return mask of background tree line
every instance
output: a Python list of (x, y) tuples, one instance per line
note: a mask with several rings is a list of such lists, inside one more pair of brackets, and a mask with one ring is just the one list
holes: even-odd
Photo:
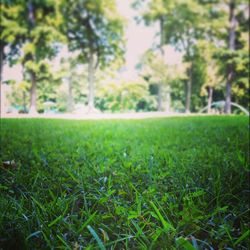
[[(160, 28), (159, 37), (160, 42), (144, 53), (137, 68), (138, 72), (138, 78), (123, 78), (125, 45), (124, 30), (127, 21), (118, 13), (115, 0), (1, 0), (1, 9), (0, 37), (1, 81), (2, 85), (2, 69), (5, 64), (13, 65), (18, 64), (22, 65), (23, 71), (23, 82), (10, 81), (6, 82), (13, 87), (9, 98), (12, 104), (21, 106), (24, 112), (29, 110), (29, 113), (42, 112), (52, 108), (62, 112), (71, 112), (80, 108), (84, 112), (109, 111), (115, 112), (132, 110), (139, 111), (159, 111), (196, 112), (207, 105), (210, 113), (212, 101), (225, 100), (225, 113), (232, 113), (230, 102), (235, 102), (245, 107), (249, 105), (249, 85), (248, 81), (249, 71), (249, 59), (248, 54), (249, 12), (248, 1), (241, 0), (135, 0), (132, 6), (141, 14), (135, 18), (146, 25), (158, 23)], [(165, 59), (168, 55), (165, 48), (170, 45), (183, 54), (183, 62), (179, 64), (168, 64)], [(54, 68), (53, 61), (57, 57), (61, 57), (60, 68)], [(66, 46), (70, 56), (63, 58), (61, 51)]]

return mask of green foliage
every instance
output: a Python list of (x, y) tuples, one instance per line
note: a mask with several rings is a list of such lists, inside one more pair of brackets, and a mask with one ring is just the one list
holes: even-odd
[(185, 0), (187, 1), (179, 0), (159, 0), (155, 1), (149, 1), (145, 9), (147, 9), (141, 14), (146, 24), (150, 24), (157, 21), (162, 21), (162, 27), (164, 31), (163, 33), (164, 37), (163, 38), (164, 44), (171, 44), (177, 48), (186, 52), (188, 58), (191, 54), (191, 47), (196, 39), (200, 37), (206, 23), (203, 22), (203, 16), (205, 15), (205, 11), (203, 7), (195, 0)]
[[(59, 98), (58, 91), (59, 86), (61, 82), (61, 74), (53, 72), (51, 65), (43, 61), (39, 63), (39, 70), (36, 76), (39, 83), (37, 87), (38, 96), (37, 103), (38, 111), (42, 113), (45, 109), (44, 102), (55, 102), (55, 107), (56, 106), (60, 106), (56, 104)], [(23, 81), (18, 82), (14, 81), (11, 83), (12, 89), (11, 94), (8, 98), (13, 106), (18, 106), (22, 107), (21, 110), (25, 110), (27, 113), (28, 109), (30, 100), (29, 92), (31, 85), (30, 80), (28, 72), (24, 72), (23, 77)]]
[(130, 111), (135, 110), (133, 111), (146, 110), (150, 110), (154, 109), (156, 105), (154, 98), (150, 97), (147, 83), (141, 79), (129, 80), (119, 80), (121, 81), (115, 80), (107, 80), (106, 83), (101, 86), (98, 93), (99, 100), (103, 101), (96, 104), (102, 109), (100, 110), (111, 110), (112, 112), (123, 111)]
[(19, 49), (24, 44), (22, 60), (25, 62), (29, 61), (31, 56), (39, 63), (43, 59), (55, 55), (55, 46), (52, 46), (52, 42), (60, 40), (61, 36), (57, 29), (61, 22), (60, 16), (58, 10), (58, 0), (48, 1), (14, 1), (4, 1), (1, 5), (1, 40), (6, 41), (6, 45), (12, 46), (14, 44), (18, 45)]
[(13, 82), (11, 83), (12, 91), (10, 96), (8, 96), (8, 98), (12, 106), (16, 106), (21, 107), (20, 111), (21, 110), (25, 112), (29, 111), (28, 110), (29, 100), (29, 93), (30, 83), (26, 81), (23, 81), (19, 82)]
[[(39, 1), (31, 0), (27, 1), (23, 0), (18, 1), (14, 0), (12, 1), (5, 1), (0, 5), (3, 9), (3, 25), (0, 35), (4, 42), (4, 47), (1, 46), (1, 58), (5, 59), (4, 48), (8, 45), (11, 49), (9, 55), (12, 61), (20, 63), (26, 72), (31, 74), (29, 79), (33, 85), (30, 93), (32, 102), (31, 104), (36, 112), (36, 91), (38, 78), (38, 74), (44, 71), (44, 68), (47, 63), (45, 59), (52, 59), (56, 54), (58, 50), (58, 46), (57, 43), (63, 39), (61, 32), (58, 29), (62, 22), (62, 16), (60, 15), (59, 8), (60, 0), (53, 0)], [(12, 52), (14, 47), (15, 55)], [(44, 84), (41, 80), (39, 84)], [(1, 13), (1, 20), (2, 18), (2, 11)]]
[[(236, 34), (236, 51), (233, 52), (228, 50), (229, 25), (229, 1), (190, 0), (186, 1), (181, 0), (175, 1), (168, 1), (164, 0), (150, 1), (135, 0), (133, 6), (138, 9), (142, 10), (141, 17), (136, 19), (142, 20), (148, 25), (159, 21), (161, 28), (161, 40), (159, 47), (165, 44), (170, 44), (179, 50), (185, 52), (185, 60), (191, 63), (188, 72), (189, 77), (192, 82), (192, 110), (196, 111), (205, 104), (204, 99), (200, 94), (201, 89), (204, 96), (206, 87), (213, 85), (219, 88), (224, 79), (227, 77), (228, 65), (233, 65), (235, 73), (232, 90), (233, 100), (245, 106), (249, 106), (247, 97), (249, 88), (248, 80), (249, 72), (249, 58), (246, 52), (246, 44), (248, 44), (246, 38), (250, 28), (247, 24), (249, 20), (248, 6), (246, 1), (235, 1), (236, 17), (237, 21)], [(220, 90), (216, 90), (215, 96), (221, 96)], [(201, 45), (205, 39), (207, 46)], [(197, 45), (200, 51), (197, 55)], [(213, 59), (214, 53), (217, 58)], [(188, 90), (183, 87), (186, 92)]]
[(143, 76), (148, 79), (150, 83), (155, 84), (162, 84), (166, 86), (171, 86), (171, 85), (174, 80), (181, 79), (186, 79), (186, 75), (185, 73), (186, 69), (186, 65), (185, 64), (179, 65), (175, 65), (167, 64), (164, 59), (163, 56), (158, 53), (151, 50), (145, 52), (141, 59), (140, 65), (141, 71), (142, 76)]
[(93, 112), (95, 109), (94, 105), (95, 87), (95, 81), (94, 77), (99, 65), (103, 68), (114, 61), (119, 57), (122, 58), (124, 50), (123, 47), (123, 31), (124, 23), (117, 10), (115, 0), (97, 0), (93, 1), (89, 0), (67, 0), (63, 2), (61, 9), (65, 16), (64, 23), (63, 32), (67, 38), (68, 45), (70, 50), (73, 51), (80, 50), (79, 60), (84, 63), (88, 63), (88, 108), (89, 112)]
[[(141, 76), (152, 86), (156, 86), (157, 91), (153, 91), (153, 95), (160, 95), (162, 99), (167, 99), (163, 97), (169, 93), (172, 97), (176, 95), (172, 92), (173, 87), (175, 91), (181, 92), (181, 90), (187, 77), (186, 74), (186, 70), (188, 65), (187, 63), (177, 64), (173, 64), (167, 63), (165, 58), (162, 52), (158, 51), (148, 50), (142, 56), (140, 62), (138, 66)], [(174, 110), (181, 110), (170, 103), (168, 104), (171, 106), (173, 106)], [(181, 84), (181, 88), (178, 88), (180, 82)], [(162, 50), (164, 51), (165, 47), (163, 45)], [(156, 100), (158, 98), (155, 96)], [(178, 84), (175, 86), (173, 85)]]
[(79, 58), (84, 62), (88, 62), (90, 54), (95, 54), (96, 58), (96, 64), (103, 66), (107, 65), (107, 63), (114, 60), (118, 57), (122, 57), (123, 53), (123, 27), (124, 21), (118, 14), (114, 0), (97, 0), (93, 1), (87, 0), (68, 0), (63, 2), (62, 11), (65, 15), (64, 32), (68, 39), (70, 50), (80, 50), (81, 54)]
[(48, 58), (50, 59), (56, 54), (58, 49), (55, 42), (57, 42), (63, 39), (61, 34), (58, 29), (62, 22), (62, 18), (59, 12), (59, 1), (54, 0), (52, 1), (31, 1), (27, 4), (23, 3), (19, 15), (20, 20), (19, 22), (20, 26), (26, 29), (26, 33), (23, 39), (23, 54), (21, 60), (28, 71), (32, 71), (36, 73), (40, 72), (40, 64), (43, 63), (43, 60)]
[(58, 98), (57, 91), (61, 82), (61, 74), (52, 72), (51, 66), (48, 64), (43, 64), (43, 65), (42, 69), (38, 72), (37, 77), (38, 84), (37, 89), (38, 94), (37, 103), (38, 110), (39, 112), (43, 112), (46, 108), (45, 103), (48, 102), (54, 102), (56, 107), (56, 102)]
[[(249, 100), (248, 96), (249, 88), (249, 80), (248, 82), (249, 74), (249, 41), (248, 37), (249, 29), (249, 6), (247, 2), (243, 0), (244, 1), (235, 1), (235, 13), (237, 22), (236, 26), (235, 35), (235, 51), (228, 51), (228, 35), (229, 25), (228, 21), (229, 11), (229, 1), (223, 1), (224, 5), (219, 1), (215, 1), (208, 4), (210, 6), (207, 6), (210, 11), (209, 19), (214, 26), (211, 25), (211, 29), (214, 28), (213, 37), (217, 44), (221, 44), (217, 50), (216, 54), (216, 58), (219, 64), (220, 70), (221, 75), (227, 76), (229, 66), (233, 68), (234, 73), (232, 85), (232, 100), (246, 107), (249, 105)], [(212, 17), (212, 10), (215, 10), (216, 16)], [(224, 28), (222, 25), (224, 22)]]
[[(1, 61), (1, 66), (2, 68), (2, 63), (6, 63), (6, 59), (12, 60), (10, 59), (16, 58), (16, 54), (18, 53), (19, 44), (20, 40), (19, 39), (25, 34), (26, 30), (26, 29), (20, 26), (18, 20), (19, 22), (19, 14), (22, 8), (21, 4), (15, 1), (1, 1), (0, 6), (1, 13), (0, 14), (1, 21), (0, 24), (0, 38), (1, 42), (0, 47), (1, 58), (2, 62)], [(9, 53), (6, 53), (6, 49), (8, 45), (10, 49)]]
[[(1, 123), (0, 212), (0, 247), (4, 249), (44, 249), (48, 248), (79, 249), (237, 249), (247, 249), (249, 245), (249, 198), (248, 194), (249, 182), (249, 163), (248, 144), (249, 140), (248, 117), (210, 117), (196, 117), (138, 120), (87, 121), (26, 119), (2, 119)], [(14, 164), (1, 163), (14, 159)]]
[[(41, 112), (43, 110), (42, 103), (48, 101), (56, 102), (61, 111), (67, 110), (68, 93), (63, 82), (66, 78), (71, 78), (73, 91), (72, 98), (76, 104), (90, 102), (89, 97), (91, 92), (91, 101), (94, 101), (99, 109), (116, 111), (120, 110), (156, 110), (156, 92), (162, 93), (163, 102), (171, 99), (173, 110), (182, 110), (189, 91), (191, 91), (191, 111), (197, 111), (206, 104), (207, 87), (214, 87), (214, 100), (221, 100), (225, 98), (224, 87), (228, 73), (229, 66), (233, 68), (232, 101), (247, 107), (249, 103), (249, 36), (249, 23), (248, 3), (244, 0), (235, 0), (236, 30), (235, 51), (229, 51), (228, 47), (229, 27), (229, 0), (152, 0), (148, 1), (134, 0), (132, 5), (139, 10), (139, 14), (136, 18), (148, 25), (155, 23), (160, 23), (160, 42), (155, 46), (160, 53), (156, 54), (154, 49), (146, 52), (141, 61), (142, 70), (141, 74), (147, 83), (144, 87), (133, 80), (121, 83), (117, 81), (108, 83), (105, 88), (101, 83), (104, 74), (114, 74), (117, 78), (117, 72), (124, 62), (124, 32), (125, 22), (118, 12), (115, 0), (12, 0), (2, 0), (0, 4), (1, 13), (0, 32), (0, 43), (1, 76), (3, 66), (7, 61), (11, 64), (21, 64), (24, 69), (24, 77), (23, 82), (27, 82), (25, 90), (21, 87), (20, 82), (13, 86), (13, 94), (10, 98), (12, 104), (24, 105), (30, 98), (22, 97), (28, 95), (28, 91), (31, 86), (31, 79), (36, 79), (33, 90), (37, 88), (37, 104)], [(49, 62), (60, 50), (62, 43), (77, 54), (74, 63), (63, 68), (60, 76), (46, 68)], [(165, 65), (163, 58), (165, 45), (172, 45), (175, 49), (183, 52), (185, 62), (180, 67)], [(84, 64), (83, 71), (80, 75), (76, 68), (79, 63)], [(62, 88), (55, 90), (61, 78)], [(155, 86), (154, 93), (150, 93), (151, 86)], [(130, 92), (123, 97), (122, 92)], [(158, 105), (162, 96), (158, 95)], [(98, 95), (94, 99), (94, 91)], [(31, 72), (31, 76), (26, 75)], [(87, 81), (89, 85), (87, 90)]]
[(68, 99), (70, 94), (69, 91), (69, 85), (71, 85), (72, 91), (71, 96), (72, 94), (73, 106), (73, 110), (75, 104), (83, 104), (87, 103), (87, 69), (86, 65), (82, 64), (79, 63), (79, 59), (77, 54), (66, 58), (62, 58), (60, 65), (60, 70), (61, 84), (60, 88), (57, 89), (57, 102), (59, 110), (64, 111), (68, 110), (67, 105)]
[(207, 101), (205, 100), (204, 96), (208, 96), (208, 89), (209, 87), (213, 88), (213, 93), (216, 97), (216, 91), (220, 91), (225, 85), (225, 78), (224, 78), (220, 68), (220, 61), (214, 58), (218, 50), (214, 45), (214, 44), (208, 41), (204, 40), (199, 40), (194, 48), (194, 53), (192, 57), (192, 80), (193, 84), (192, 99), (192, 110), (197, 111), (203, 107), (207, 105)]

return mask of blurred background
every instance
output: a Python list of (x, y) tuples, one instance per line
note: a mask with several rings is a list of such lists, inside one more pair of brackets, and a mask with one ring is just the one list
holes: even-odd
[(176, 113), (204, 112), (216, 114), (248, 113), (249, 97), (249, 2), (244, 0), (112, 0), (1, 0), (0, 10), (1, 20), (0, 26), (1, 96), (1, 114), (35, 114), (40, 113), (51, 114), (70, 113), (74, 114), (105, 113), (155, 112)]

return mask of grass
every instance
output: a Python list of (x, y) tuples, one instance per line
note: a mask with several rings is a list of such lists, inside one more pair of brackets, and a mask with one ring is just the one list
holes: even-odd
[(248, 118), (239, 116), (233, 117), (196, 117), (137, 120), (80, 121), (33, 119), (1, 119), (1, 162), (14, 160), (15, 164), (2, 164), (0, 171), (0, 249), (188, 249), (249, 249), (249, 156), (248, 152), (249, 132)]

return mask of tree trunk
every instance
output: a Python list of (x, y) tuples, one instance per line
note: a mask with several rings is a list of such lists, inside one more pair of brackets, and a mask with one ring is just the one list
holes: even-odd
[(185, 113), (190, 113), (191, 105), (192, 88), (193, 74), (193, 65), (192, 60), (193, 62), (193, 58), (191, 55), (191, 48), (192, 46), (190, 40), (188, 40), (187, 43), (186, 47), (184, 42), (183, 41), (183, 45), (186, 52), (186, 61), (190, 63), (190, 65), (188, 69), (187, 68), (187, 73), (188, 77), (185, 88)]
[[(29, 113), (31, 114), (35, 114), (37, 113), (36, 106), (36, 74), (34, 71), (30, 71), (31, 84), (30, 95), (30, 106)], [(35, 14), (34, 7), (31, 0), (30, 2), (29, 0), (28, 5), (28, 16), (29, 24), (30, 26), (29, 31), (31, 31), (35, 25)], [(30, 57), (31, 62), (32, 61), (34, 61), (34, 58), (32, 54)]]
[[(237, 23), (235, 13), (235, 0), (231, 0), (229, 4), (229, 21), (230, 25), (229, 30), (229, 49), (230, 51), (234, 51), (235, 50), (235, 46), (236, 32), (235, 33)], [(234, 69), (232, 64), (229, 64), (227, 70), (227, 74), (226, 93), (225, 112), (226, 114), (230, 114), (231, 112), (231, 88), (234, 76)]]
[(213, 89), (210, 85), (208, 88), (208, 107), (207, 111), (210, 115), (211, 111), (211, 107), (213, 98)]
[(3, 48), (1, 40), (0, 43), (0, 116), (3, 113), (5, 113), (5, 107), (3, 103), (1, 102), (3, 102), (2, 97), (3, 97), (2, 88), (2, 80), (3, 64)]
[(23, 109), (25, 113), (27, 109), (26, 106), (26, 94), (24, 90), (22, 93)]
[[(164, 51), (163, 47), (165, 42), (164, 31), (164, 19), (162, 16), (160, 19), (160, 46), (162, 57), (164, 57)], [(162, 98), (163, 82), (161, 82), (158, 87), (158, 107), (157, 109), (158, 111), (162, 111)]]
[(159, 84), (158, 87), (158, 91), (157, 106), (157, 111), (162, 111), (162, 84)]
[(35, 13), (33, 4), (31, 0), (29, 0), (28, 5), (27, 3), (28, 11), (28, 17), (30, 28), (33, 28), (35, 24)]
[(229, 72), (227, 77), (226, 90), (226, 94), (225, 109), (225, 113), (227, 114), (231, 114), (231, 88), (232, 84), (233, 74), (232, 70), (229, 69), (232, 67), (228, 67), (228, 72)]
[(185, 111), (186, 113), (190, 113), (191, 102), (192, 86), (192, 64), (189, 70), (189, 78), (186, 85), (186, 96)]
[[(22, 97), (23, 103), (23, 108), (25, 112), (28, 110), (26, 106), (26, 98), (27, 98), (25, 90), (23, 90), (22, 95), (23, 99)], [(25, 68), (24, 64), (25, 64), (23, 60), (21, 64), (22, 66), (22, 80), (25, 81)]]
[[(4, 47), (2, 43), (4, 42), (0, 42), (0, 83), (1, 85), (2, 84), (2, 76), (3, 68), (3, 64), (4, 54), (3, 56), (4, 51)], [(0, 85), (0, 87), (2, 86)]]
[[(164, 25), (165, 21), (165, 16), (162, 16), (160, 19), (160, 41), (161, 51), (163, 62), (165, 58), (164, 46), (166, 42), (165, 39), (166, 41), (165, 35), (166, 37)], [(167, 86), (166, 97), (166, 103), (165, 110), (168, 114), (170, 111), (171, 103), (171, 99), (170, 92), (171, 94), (171, 89), (170, 85)], [(162, 82), (160, 87), (159, 85), (158, 102), (158, 111), (162, 111), (162, 91), (163, 88), (162, 85), (167, 83), (163, 82)]]
[(163, 16), (161, 16), (160, 21), (160, 43), (162, 56), (164, 56), (164, 52), (165, 38), (165, 32), (164, 27), (165, 17)]
[(170, 113), (171, 105), (171, 99), (170, 86), (168, 86), (168, 88), (166, 92), (166, 102), (165, 111), (166, 113)]
[(95, 107), (94, 106), (94, 54), (91, 52), (90, 51), (88, 66), (88, 111), (89, 113), (93, 112)]
[(67, 109), (69, 113), (73, 112), (74, 108), (74, 103), (72, 89), (73, 85), (72, 87), (72, 80), (70, 76), (68, 79), (68, 96)]
[(123, 113), (124, 109), (124, 105), (123, 98), (123, 93), (122, 90), (119, 97), (120, 101), (120, 109)]
[(31, 114), (35, 114), (37, 113), (36, 106), (36, 73), (33, 71), (30, 72), (31, 81), (32, 85), (31, 84), (30, 95), (30, 108), (29, 113)]

